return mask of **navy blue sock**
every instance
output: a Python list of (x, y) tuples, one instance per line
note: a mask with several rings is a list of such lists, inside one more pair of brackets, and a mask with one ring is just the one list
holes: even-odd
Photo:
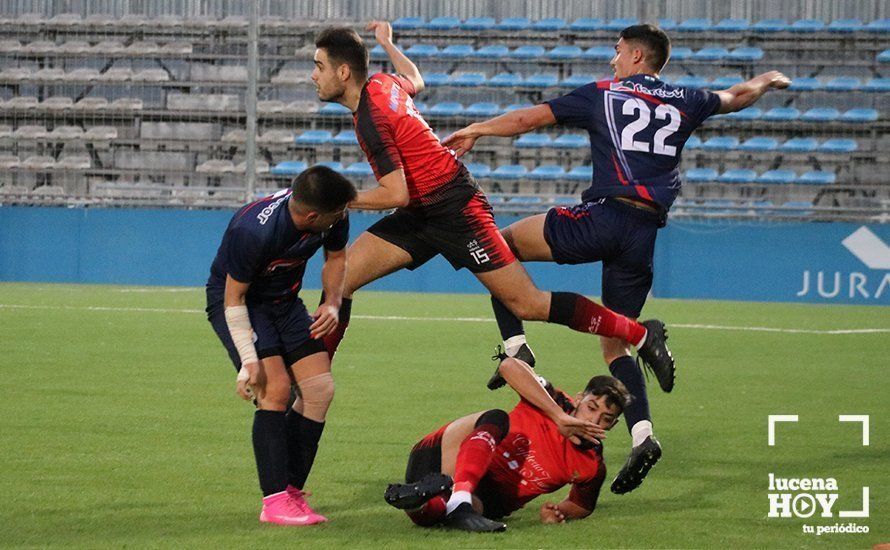
[(499, 300), (492, 296), (491, 299), (493, 311), (503, 340), (505, 341), (512, 337), (519, 335), (524, 334), (524, 328), (521, 320), (517, 317)]
[(650, 412), (644, 376), (640, 368), (631, 356), (623, 356), (614, 360), (609, 366), (610, 373), (625, 385), (632, 397), (632, 402), (624, 410), (625, 421), (629, 431), (638, 422), (644, 420), (651, 420)]
[(288, 451), (286, 418), (284, 411), (257, 410), (255, 414), (252, 436), (258, 475), (261, 489), (264, 497), (284, 491), (287, 485), (287, 473)]

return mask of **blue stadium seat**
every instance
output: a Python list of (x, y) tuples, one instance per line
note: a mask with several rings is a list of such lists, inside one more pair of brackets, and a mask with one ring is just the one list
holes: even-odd
[(513, 144), (516, 148), (524, 149), (535, 148), (541, 148), (550, 146), (552, 142), (551, 138), (548, 134), (542, 133), (527, 133), (515, 140)]
[(500, 112), (500, 108), (498, 104), (489, 102), (478, 102), (470, 105), (465, 109), (463, 115), (471, 117), (492, 117), (498, 115)]
[(873, 122), (878, 120), (879, 114), (877, 110), (868, 108), (855, 108), (847, 111), (841, 115), (840, 120), (844, 122)]
[(575, 166), (566, 173), (565, 179), (576, 181), (590, 181), (593, 176), (593, 169), (592, 165), (581, 165), (579, 166)]
[(693, 59), (700, 61), (719, 61), (728, 57), (729, 53), (727, 49), (722, 47), (707, 47), (696, 51), (693, 55)]
[(692, 183), (712, 182), (717, 180), (718, 176), (717, 170), (710, 168), (693, 168), (686, 171), (685, 176), (685, 180)]
[(563, 18), (550, 17), (552, 18), (547, 18), (536, 21), (532, 24), (532, 30), (543, 32), (551, 32), (561, 30), (567, 26), (567, 22)]
[(764, 55), (763, 49), (756, 47), (739, 47), (732, 50), (729, 55), (729, 60), (740, 61), (757, 61), (762, 59)]
[(322, 116), (342, 116), (346, 115), (351, 114), (350, 109), (338, 103), (326, 103), (316, 112)]
[(749, 107), (744, 109), (725, 115), (728, 119), (736, 120), (751, 121), (760, 119), (762, 116), (762, 109), (755, 107)]
[(796, 183), (808, 185), (828, 185), (836, 183), (836, 176), (834, 172), (824, 171), (810, 171), (803, 174), (797, 178)]
[(712, 26), (711, 20), (706, 18), (691, 18), (683, 21), (677, 26), (677, 30), (689, 32), (702, 32), (711, 30)]
[(516, 59), (534, 59), (542, 57), (545, 53), (545, 49), (541, 46), (533, 46), (527, 45), (525, 46), (520, 46), (509, 52), (508, 57)]
[(558, 84), (562, 87), (571, 88), (577, 88), (595, 81), (596, 79), (595, 75), (589, 74), (574, 74), (563, 80)]
[(332, 144), (340, 146), (349, 146), (358, 145), (358, 140), (354, 130), (343, 130), (336, 135), (331, 140)]
[(450, 30), (458, 27), (461, 23), (459, 18), (447, 16), (440, 16), (432, 19), (425, 25), (425, 28), (432, 30)]
[(428, 106), (425, 102), (415, 102), (414, 104), (415, 108), (419, 113), (423, 114), (427, 112), (429, 107)]
[(798, 33), (806, 33), (819, 32), (825, 30), (825, 24), (823, 21), (814, 19), (801, 19), (793, 22), (790, 27), (791, 32)]
[(531, 26), (530, 22), (527, 18), (517, 17), (513, 17), (509, 18), (506, 18), (502, 20), (495, 25), (495, 30), (508, 31), (517, 31), (528, 30)]
[(825, 84), (825, 89), (831, 91), (856, 91), (861, 87), (861, 83), (859, 79), (854, 77), (845, 77), (837, 77), (830, 80)]
[(615, 53), (614, 47), (602, 46), (595, 46), (589, 48), (583, 52), (582, 57), (583, 59), (609, 61), (614, 57)]
[(862, 89), (866, 92), (873, 93), (879, 93), (890, 92), (890, 78), (873, 78), (866, 83)]
[(890, 19), (881, 19), (872, 21), (865, 26), (865, 30), (869, 32), (878, 33), (890, 33)]
[(477, 87), (485, 84), (486, 79), (484, 73), (463, 73), (453, 78), (451, 83), (453, 86), (464, 87)]
[(801, 77), (792, 79), (789, 90), (800, 91), (814, 91), (822, 88), (822, 84), (819, 79), (812, 77)]
[(356, 162), (351, 164), (342, 171), (344, 175), (355, 177), (368, 177), (373, 176), (373, 170), (368, 162), (360, 161), (362, 162)]
[(552, 141), (551, 147), (555, 149), (578, 149), (587, 148), (589, 145), (589, 140), (588, 136), (577, 134), (563, 134)]
[(396, 30), (411, 30), (420, 28), (425, 25), (425, 20), (421, 17), (402, 17), (395, 20), (392, 24), (392, 28)]
[(734, 168), (736, 169), (728, 169), (715, 180), (720, 183), (741, 184), (754, 182), (757, 177), (755, 170)]
[(684, 75), (672, 83), (672, 84), (676, 86), (698, 88), (703, 88), (707, 87), (710, 81), (705, 77), (689, 75)]
[(798, 153), (815, 152), (818, 146), (818, 140), (814, 138), (793, 138), (788, 140), (780, 146), (780, 150), (784, 152)]
[(436, 55), (437, 58), (448, 59), (460, 59), (473, 57), (475, 53), (474, 48), (468, 44), (453, 44), (447, 46)]
[(488, 177), (491, 171), (490, 167), (486, 164), (480, 163), (466, 163), (465, 165), (469, 172), (476, 178), (484, 178)]
[(423, 79), (426, 86), (429, 87), (443, 86), (448, 84), (451, 79), (451, 76), (445, 73), (427, 73), (423, 75)]
[(831, 22), (828, 26), (828, 31), (834, 33), (851, 33), (863, 30), (862, 20), (856, 19), (839, 19)]
[(881, 52), (877, 55), (876, 60), (881, 63), (885, 63), (890, 62), (890, 49), (888, 49)]
[(785, 169), (776, 169), (765, 172), (756, 178), (756, 183), (771, 184), (778, 184), (793, 183), (796, 179), (796, 175), (794, 171)]
[(708, 139), (702, 143), (701, 148), (708, 151), (728, 151), (736, 148), (739, 144), (739, 139), (732, 136), (716, 136)]
[(774, 138), (762, 136), (757, 136), (748, 139), (739, 145), (738, 148), (740, 151), (753, 152), (758, 152), (775, 151), (778, 147), (778, 141)]
[(558, 165), (541, 165), (532, 170), (527, 176), (529, 179), (536, 180), (554, 180), (563, 179), (566, 173), (562, 167)]
[(404, 53), (411, 58), (415, 58), (419, 59), (436, 57), (439, 53), (439, 50), (436, 46), (427, 44), (415, 44), (408, 48)]
[(676, 20), (668, 18), (660, 18), (657, 22), (657, 26), (662, 30), (667, 32), (676, 30), (678, 27)]
[(370, 59), (386, 59), (387, 55), (385, 51), (382, 46), (379, 44), (370, 50), (369, 55)]
[(511, 104), (505, 107), (503, 111), (504, 113), (508, 113), (519, 109), (523, 109), (528, 108), (534, 105), (530, 103), (519, 103), (517, 104)]
[(318, 166), (323, 166), (328, 168), (337, 172), (341, 172), (345, 170), (345, 167), (339, 162), (329, 161), (324, 162), (320, 162), (315, 165)]
[(333, 137), (330, 131), (324, 130), (308, 130), (295, 138), (295, 144), (300, 145), (319, 145), (331, 143)]
[(639, 20), (635, 18), (617, 18), (609, 21), (605, 23), (603, 29), (611, 31), (620, 31), (629, 26), (635, 25), (639, 24)]
[(460, 29), (465, 30), (488, 30), (494, 28), (495, 24), (495, 19), (490, 17), (471, 17), (466, 20), (460, 25)]
[(822, 107), (820, 108), (812, 108), (802, 114), (800, 118), (801, 121), (810, 122), (829, 122), (837, 120), (840, 116), (840, 110), (833, 108)]
[(544, 88), (557, 86), (559, 82), (558, 75), (554, 74), (543, 73), (539, 74), (530, 75), (522, 81), (522, 85), (527, 87), (540, 88)]
[(284, 161), (277, 164), (269, 170), (272, 175), (297, 175), (306, 170), (307, 164), (302, 161)]
[(700, 148), (702, 144), (702, 140), (696, 135), (691, 135), (686, 141), (684, 146), (684, 150), (694, 150)]
[(517, 74), (507, 73), (500, 73), (488, 80), (487, 85), (494, 87), (514, 87), (519, 86), (522, 82), (522, 77)]
[[(670, 59), (674, 61), (684, 61), (689, 59), (693, 57), (693, 52), (691, 48), (685, 47), (677, 47), (671, 49)], [(611, 54), (614, 55), (614, 49)]]
[(827, 140), (818, 147), (819, 152), (830, 153), (834, 154), (849, 153), (856, 151), (858, 148), (858, 144), (854, 139), (842, 138), (833, 138)]
[(568, 60), (580, 58), (583, 52), (582, 48), (575, 46), (558, 46), (546, 52), (544, 58), (551, 60)]
[(713, 30), (723, 32), (741, 32), (749, 29), (750, 25), (749, 21), (745, 19), (725, 18), (713, 26)]
[(763, 120), (768, 121), (792, 121), (797, 120), (800, 116), (800, 112), (798, 109), (791, 107), (776, 107), (767, 111), (762, 117)]
[(789, 29), (787, 22), (783, 19), (765, 19), (759, 21), (751, 26), (751, 29), (757, 32), (781, 32)]
[(431, 107), (428, 111), (430, 115), (435, 116), (451, 117), (461, 115), (463, 112), (463, 107), (460, 103), (454, 102), (442, 102)]
[(509, 48), (502, 45), (487, 45), (475, 51), (474, 56), (480, 58), (488, 58), (486, 59), (507, 57), (509, 53)]
[(594, 18), (579, 18), (572, 22), (569, 27), (571, 31), (586, 32), (601, 30), (604, 26), (604, 22), (602, 19)]
[(516, 180), (524, 178), (527, 175), (528, 171), (523, 165), (503, 165), (498, 167), (493, 171), (491, 172), (490, 177), (494, 179), (507, 180)]

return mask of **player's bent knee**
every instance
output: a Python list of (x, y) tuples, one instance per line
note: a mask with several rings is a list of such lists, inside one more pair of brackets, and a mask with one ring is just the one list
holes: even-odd
[(303, 410), (302, 413), (304, 417), (317, 422), (324, 422), (326, 415), (334, 396), (335, 389), (333, 377), (329, 371), (306, 379), (299, 382), (299, 386)]
[(486, 426), (498, 444), (504, 438), (509, 431), (510, 423), (510, 419), (508, 413), (500, 409), (493, 409), (483, 413), (478, 419), (475, 424), (475, 428)]

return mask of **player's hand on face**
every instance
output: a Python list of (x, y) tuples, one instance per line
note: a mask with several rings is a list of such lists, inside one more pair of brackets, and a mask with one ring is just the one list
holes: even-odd
[(454, 152), (456, 157), (460, 157), (472, 149), (478, 137), (473, 136), (467, 128), (465, 128), (448, 136), (441, 142), (443, 146), (451, 148)]
[(604, 429), (594, 423), (582, 420), (568, 414), (564, 414), (557, 423), (561, 434), (577, 445), (580, 443), (580, 438), (603, 441), (606, 437)]
[(248, 401), (255, 399), (256, 396), (253, 388), (257, 383), (259, 368), (259, 364), (255, 362), (253, 363), (247, 363), (243, 365), (238, 374), (236, 381), (236, 391), (239, 396)]
[(390, 23), (386, 21), (374, 20), (369, 23), (366, 27), (366, 31), (373, 31), (375, 34), (375, 39), (380, 45), (387, 44), (392, 42), (392, 28)]
[(541, 507), (540, 514), (540, 518), (542, 523), (548, 524), (561, 523), (565, 522), (565, 516), (559, 509), (557, 505), (551, 502), (547, 502)]
[(312, 338), (317, 339), (322, 338), (331, 332), (337, 327), (339, 320), (339, 312), (338, 308), (323, 302), (318, 308), (313, 316), (315, 320), (310, 327), (310, 334)]

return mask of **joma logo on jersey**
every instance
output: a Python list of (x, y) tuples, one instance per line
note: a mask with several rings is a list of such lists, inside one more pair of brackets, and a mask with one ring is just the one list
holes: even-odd
[(264, 225), (277, 208), (281, 205), (281, 203), (287, 199), (289, 195), (285, 195), (280, 198), (266, 207), (257, 215), (260, 225)]
[(488, 262), (490, 258), (487, 253), (479, 244), (477, 240), (473, 240), (468, 243), (467, 247), (469, 250), (471, 255), (478, 265)]

